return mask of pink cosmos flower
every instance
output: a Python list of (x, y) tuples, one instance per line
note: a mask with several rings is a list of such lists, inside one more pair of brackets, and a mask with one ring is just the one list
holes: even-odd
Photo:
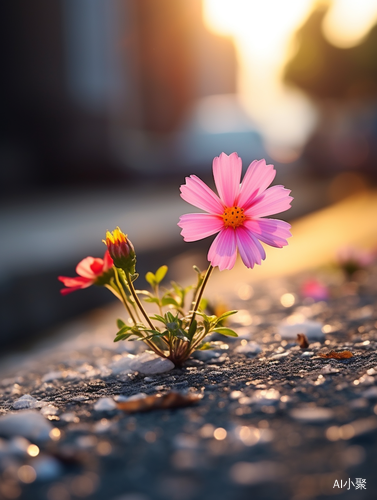
[(281, 186), (268, 187), (276, 175), (273, 165), (266, 165), (265, 159), (255, 160), (250, 164), (241, 184), (242, 161), (235, 152), (229, 156), (224, 153), (213, 159), (213, 175), (219, 197), (200, 179), (194, 175), (186, 178), (186, 183), (180, 187), (182, 199), (208, 213), (188, 214), (181, 216), (178, 226), (182, 228), (181, 234), (187, 242), (199, 240), (219, 232), (208, 251), (208, 259), (212, 266), (218, 266), (220, 270), (232, 269), (235, 263), (238, 249), (245, 267), (252, 268), (266, 258), (266, 254), (261, 242), (280, 248), (287, 245), (287, 238), (291, 236), (289, 224), (283, 221), (263, 217), (282, 212), (290, 208), (290, 203), (293, 198), (289, 195), (290, 191)]
[(315, 278), (306, 280), (301, 287), (301, 294), (306, 298), (311, 298), (317, 301), (327, 300), (329, 297), (329, 291), (328, 287), (319, 281)]
[(99, 258), (87, 257), (78, 263), (76, 271), (79, 276), (75, 277), (69, 277), (59, 276), (58, 278), (67, 288), (60, 289), (61, 294), (65, 295), (79, 289), (84, 289), (101, 280), (101, 278), (113, 267), (113, 261), (107, 249), (103, 259)]

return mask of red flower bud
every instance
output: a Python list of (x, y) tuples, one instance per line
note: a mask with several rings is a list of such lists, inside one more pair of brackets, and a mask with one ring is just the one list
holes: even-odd
[(136, 257), (134, 248), (131, 242), (118, 226), (111, 234), (110, 230), (106, 232), (106, 240), (103, 240), (107, 246), (109, 253), (113, 260), (114, 264), (117, 268), (123, 269), (126, 273), (132, 275), (135, 273)]

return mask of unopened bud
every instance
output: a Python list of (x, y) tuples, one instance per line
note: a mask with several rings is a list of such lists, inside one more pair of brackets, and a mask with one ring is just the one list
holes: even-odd
[(106, 234), (106, 240), (103, 240), (107, 246), (110, 255), (116, 267), (124, 270), (126, 274), (131, 274), (132, 276), (135, 272), (136, 256), (134, 248), (131, 242), (118, 226), (113, 232), (107, 231)]

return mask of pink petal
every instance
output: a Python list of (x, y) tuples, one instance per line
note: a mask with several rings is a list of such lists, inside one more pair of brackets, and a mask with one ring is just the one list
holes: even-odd
[(274, 169), (273, 165), (267, 165), (264, 159), (260, 160), (255, 160), (250, 164), (246, 173), (242, 181), (239, 197), (237, 201), (237, 205), (245, 209), (249, 208), (253, 199), (267, 189), (275, 177), (276, 173)]
[(180, 221), (177, 225), (182, 228), (181, 235), (183, 236), (184, 240), (189, 242), (202, 239), (212, 235), (220, 231), (224, 226), (223, 220), (220, 216), (201, 213), (197, 214), (186, 214), (180, 217)]
[(58, 280), (62, 282), (65, 286), (70, 288), (75, 287), (75, 289), (89, 287), (93, 282), (93, 280), (85, 277), (68, 277), (60, 276), (59, 275)]
[(105, 272), (110, 269), (113, 265), (113, 261), (110, 255), (108, 250), (106, 250), (104, 256), (103, 260), (104, 262), (103, 272)]
[(227, 269), (232, 269), (235, 263), (237, 255), (236, 238), (235, 232), (233, 228), (224, 228), (217, 236), (213, 242), (209, 250), (208, 255), (208, 259), (214, 267), (218, 266), (220, 271)]
[(233, 153), (229, 156), (222, 152), (219, 157), (215, 157), (213, 161), (213, 174), (217, 190), (221, 199), (228, 208), (234, 206), (235, 201), (239, 193), (240, 182), (242, 170), (242, 160), (238, 157), (237, 153)]
[(76, 270), (77, 274), (81, 276), (87, 278), (94, 279), (96, 278), (96, 274), (94, 272), (91, 267), (96, 260), (101, 260), (102, 262), (102, 259), (96, 259), (92, 257), (89, 256), (80, 261), (76, 267)]
[(264, 260), (266, 256), (264, 249), (260, 243), (246, 227), (242, 226), (236, 229), (237, 244), (240, 255), (245, 266), (249, 268), (253, 268), (255, 264), (261, 265), (261, 260)]
[(251, 207), (245, 210), (245, 215), (253, 217), (261, 217), (271, 215), (285, 211), (291, 207), (290, 203), (293, 198), (289, 196), (290, 190), (285, 189), (283, 186), (274, 186), (269, 188), (252, 201)]
[(255, 220), (249, 220), (245, 221), (244, 226), (248, 229), (261, 241), (271, 246), (281, 248), (288, 244), (287, 239), (292, 236), (289, 230), (291, 226), (287, 222), (279, 220), (271, 219), (257, 219)]
[(187, 202), (201, 209), (214, 214), (222, 214), (224, 210), (223, 204), (215, 193), (200, 179), (197, 176), (193, 175), (186, 178), (186, 183), (180, 187), (181, 197)]

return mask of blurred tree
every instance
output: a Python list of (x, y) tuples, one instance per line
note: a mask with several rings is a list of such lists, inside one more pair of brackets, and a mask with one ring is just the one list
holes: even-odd
[(331, 44), (325, 37), (322, 31), (322, 23), (329, 7), (321, 5), (316, 7), (306, 22), (296, 33), (296, 51), (285, 67), (284, 81), (301, 89), (317, 104), (319, 115), (317, 127), (304, 148), (303, 155), (305, 162), (313, 172), (331, 174), (344, 170), (362, 170), (366, 173), (376, 175), (377, 149), (376, 145), (377, 135), (377, 26), (373, 27), (359, 45), (349, 48), (338, 48)]
[(295, 85), (316, 99), (326, 99), (347, 100), (351, 98), (368, 99), (377, 97), (377, 26), (373, 27), (362, 43), (354, 47), (348, 48), (339, 48), (332, 45), (323, 35), (322, 26), (323, 20), (329, 7), (319, 6), (313, 12), (307, 21), (296, 33), (296, 39), (297, 51), (286, 65), (284, 77), (287, 83)]

